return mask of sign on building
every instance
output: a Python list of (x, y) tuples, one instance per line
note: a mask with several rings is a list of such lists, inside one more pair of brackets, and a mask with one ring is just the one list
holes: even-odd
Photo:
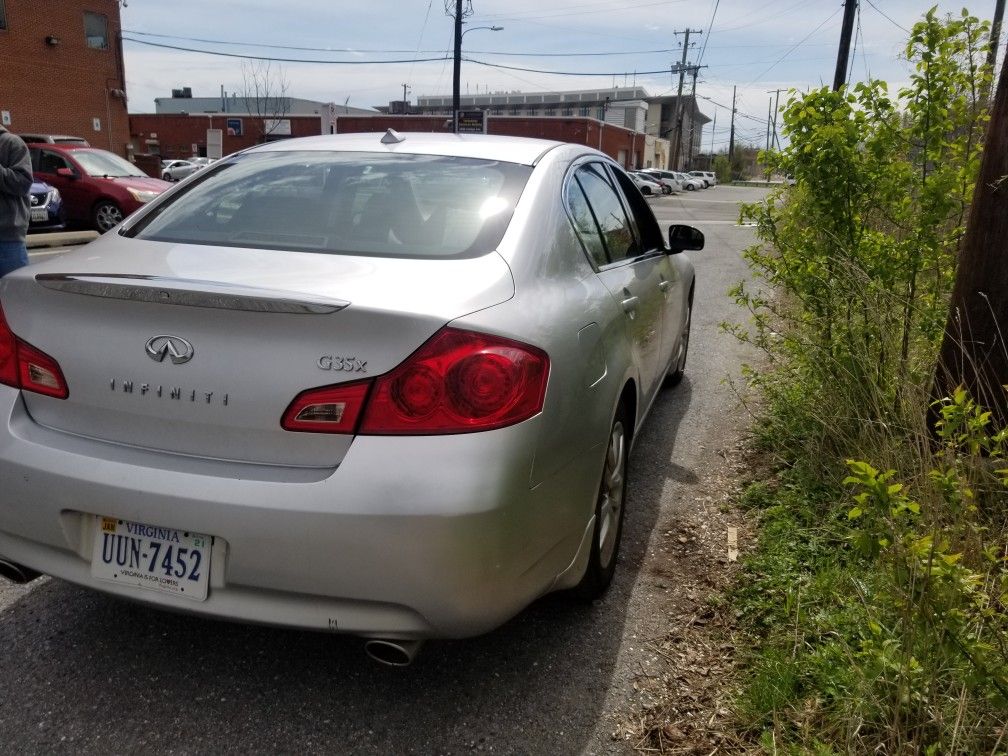
[(226, 121), (227, 134), (230, 136), (243, 136), (243, 122), (241, 118), (228, 118)]
[(460, 110), (457, 115), (458, 119), (456, 133), (472, 133), (483, 134), (487, 133), (487, 123), (485, 110)]
[(289, 119), (267, 119), (264, 119), (264, 133), (267, 137), (284, 136), (291, 136), (291, 123)]

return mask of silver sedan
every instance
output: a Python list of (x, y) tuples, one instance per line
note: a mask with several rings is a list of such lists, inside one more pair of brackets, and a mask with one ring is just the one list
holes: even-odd
[(666, 237), (634, 183), (608, 156), (582, 146), (524, 138), (387, 133), (291, 139), (251, 149), (206, 167), (200, 181), (179, 184), (87, 247), (0, 279), (0, 574), (23, 582), (45, 573), (126, 599), (198, 615), (362, 635), (372, 656), (387, 663), (406, 664), (425, 637), (465, 637), (493, 630), (544, 593), (568, 588), (589, 599), (605, 591), (617, 566), (629, 451), (658, 391), (679, 381), (686, 365), (695, 270), (683, 251), (703, 248), (703, 235), (689, 226), (672, 226)]

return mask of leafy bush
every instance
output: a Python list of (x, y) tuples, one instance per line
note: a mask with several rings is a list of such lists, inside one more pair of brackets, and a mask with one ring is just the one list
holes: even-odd
[(991, 71), (983, 65), (988, 26), (966, 12), (942, 20), (933, 8), (913, 28), (904, 53), (915, 70), (908, 85), (893, 95), (881, 81), (834, 92), (824, 89), (792, 95), (784, 111), (785, 150), (760, 156), (776, 172), (794, 176), (795, 183), (742, 210), (743, 219), (755, 220), (759, 242), (745, 253), (757, 280), (737, 285), (731, 294), (750, 316), (747, 324), (725, 324), (736, 336), (764, 350), (765, 366), (745, 372), (764, 400), (755, 440), (780, 462), (777, 477), (750, 485), (743, 503), (762, 512), (760, 541), (734, 599), (754, 646), (748, 677), (736, 705), (742, 721), (776, 749), (799, 752), (970, 753), (994, 751), (1008, 744), (1008, 489), (1008, 431), (991, 427), (991, 418), (961, 390), (932, 407), (938, 426), (928, 429), (929, 394), (962, 235), (981, 154)]

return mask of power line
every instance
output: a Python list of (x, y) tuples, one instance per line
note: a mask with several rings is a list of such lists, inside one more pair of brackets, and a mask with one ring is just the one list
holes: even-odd
[(870, 0), (865, 1), (878, 13), (895, 26), (900, 29), (907, 33), (910, 33), (910, 30), (903, 26), (898, 23), (893, 19), (881, 10)]
[(703, 57), (707, 47), (707, 43), (710, 37), (711, 29), (715, 19), (719, 5), (720, 0), (715, 0), (715, 2), (708, 28), (697, 60), (697, 64), (702, 63)]
[(837, 15), (842, 9), (842, 7), (836, 9), (832, 14), (816, 27), (807, 35), (801, 40), (793, 46), (783, 55), (774, 62), (770, 67), (765, 70), (745, 86), (750, 86), (768, 73), (791, 54), (795, 50), (816, 33)]
[(244, 53), (229, 53), (220, 51), (206, 50), (154, 42), (123, 36), (123, 41), (160, 48), (199, 53), (213, 56), (287, 63), (308, 63), (338, 65), (371, 65), (428, 62), (445, 60), (445, 56), (426, 58), (419, 58), (384, 60), (327, 60), (296, 58), (290, 58), (256, 55)]
[[(402, 54), (411, 53), (416, 55), (434, 53), (449, 54), (449, 49), (402, 49), (385, 49), (338, 47), (314, 47), (272, 44), (257, 42), (234, 41), (155, 33), (124, 29), (122, 33), (132, 35), (210, 44), (245, 47), (257, 47), (271, 49), (319, 52), (342, 52), (388, 54)], [(598, 57), (657, 54), (668, 54), (677, 50), (670, 48), (648, 50), (575, 52), (564, 53), (552, 52), (521, 52), (486, 50), (471, 50), (471, 54), (483, 54), (516, 57)]]
[[(765, 123), (765, 119), (759, 118), (751, 115), (736, 108), (736, 113), (739, 115), (761, 124), (761, 125)], [(716, 106), (729, 110), (731, 110), (731, 107), (722, 103), (716, 101), (709, 97), (699, 94), (696, 95), (696, 96), (709, 102)]]

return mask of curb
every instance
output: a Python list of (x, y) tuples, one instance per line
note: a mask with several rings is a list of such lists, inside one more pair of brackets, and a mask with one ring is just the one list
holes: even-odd
[(26, 241), (26, 247), (30, 249), (81, 245), (97, 239), (100, 235), (95, 231), (74, 231), (72, 232), (64, 232), (33, 234), (29, 234)]

